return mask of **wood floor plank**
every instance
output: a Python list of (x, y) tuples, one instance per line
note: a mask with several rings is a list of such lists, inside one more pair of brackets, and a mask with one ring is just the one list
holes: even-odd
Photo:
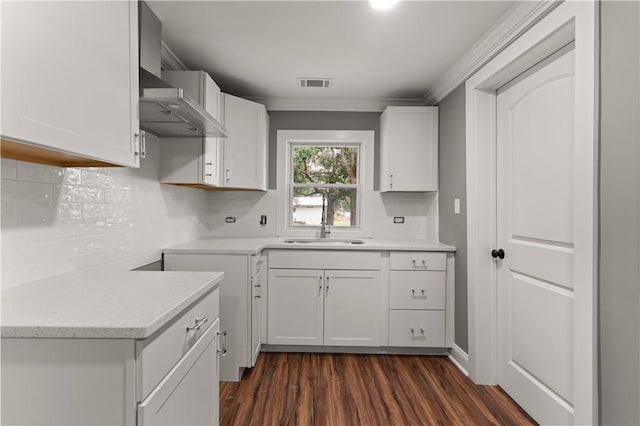
[(269, 426), (274, 425), (323, 426), (452, 425), (536, 425), (534, 421), (497, 386), (476, 386), (445, 357), (438, 356), (383, 355), (289, 353), (261, 353), (255, 368), (246, 371), (240, 383), (222, 382), (220, 390), (220, 426), (249, 425)]

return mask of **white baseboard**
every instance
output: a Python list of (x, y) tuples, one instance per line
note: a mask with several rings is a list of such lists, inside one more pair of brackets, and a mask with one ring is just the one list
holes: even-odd
[(449, 355), (449, 359), (467, 376), (469, 375), (468, 370), (469, 357), (467, 353), (463, 351), (460, 347), (454, 344)]

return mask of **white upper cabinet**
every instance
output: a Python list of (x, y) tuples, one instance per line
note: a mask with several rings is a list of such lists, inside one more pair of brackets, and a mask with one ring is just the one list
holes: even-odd
[(182, 137), (162, 138), (160, 176), (163, 183), (187, 185), (208, 189), (226, 188), (233, 189), (266, 190), (267, 180), (268, 118), (264, 105), (223, 93), (207, 73), (202, 71), (164, 71), (161, 76), (165, 81), (184, 90), (188, 95), (200, 103), (214, 118), (223, 123), (229, 134), (227, 138), (208, 137), (204, 138)]
[[(218, 187), (222, 185), (221, 179), (222, 157), (222, 138), (214, 137), (174, 137), (170, 138), (162, 138), (161, 149), (161, 163), (160, 170), (161, 182), (165, 183), (199, 185)], [(221, 94), (220, 89), (211, 77), (205, 71), (162, 71), (162, 78), (167, 82), (182, 89), (218, 121), (223, 122), (223, 111), (221, 105)]]
[(92, 165), (101, 162), (117, 165), (138, 167), (140, 145), (138, 113), (138, 5), (135, 1), (74, 2), (16, 2), (2, 2), (1, 40), (2, 72), (2, 138), (9, 143), (3, 144), (3, 156), (60, 165)]
[(268, 138), (268, 115), (264, 105), (223, 93), (222, 97), (224, 108), (224, 124), (229, 133), (229, 137), (224, 140), (224, 157), (223, 186), (231, 188), (251, 189), (266, 191), (267, 187), (267, 160)]
[(438, 190), (438, 107), (410, 107), (387, 107), (381, 116), (381, 127), (380, 192), (425, 192)]

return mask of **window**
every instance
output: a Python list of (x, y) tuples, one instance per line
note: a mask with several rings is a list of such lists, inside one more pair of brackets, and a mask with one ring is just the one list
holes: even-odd
[(317, 236), (321, 226), (323, 215), (326, 219), (326, 224), (332, 227), (332, 236), (347, 235), (365, 237), (370, 236), (371, 212), (369, 206), (373, 187), (372, 179), (373, 165), (373, 131), (278, 131), (278, 201), (279, 205), (278, 224), (279, 235), (296, 235)]
[(321, 225), (322, 216), (325, 212), (326, 225), (345, 227), (358, 227), (358, 198), (360, 191), (359, 166), (359, 146), (291, 145), (290, 178), (290, 222), (292, 226), (304, 227)]

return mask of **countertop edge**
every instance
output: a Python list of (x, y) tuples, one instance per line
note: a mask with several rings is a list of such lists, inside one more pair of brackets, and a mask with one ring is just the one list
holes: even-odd
[(76, 338), (117, 340), (122, 339), (131, 339), (140, 340), (150, 337), (186, 309), (206, 294), (218, 288), (224, 277), (224, 273), (212, 271), (215, 275), (196, 290), (147, 324), (133, 327), (122, 327), (106, 326), (102, 327), (90, 326), (64, 326), (0, 325), (0, 339), (26, 339), (49, 338), (53, 339)]
[[(255, 241), (255, 245), (247, 248), (202, 248), (188, 247), (188, 245), (202, 240), (195, 240), (191, 242), (170, 247), (164, 248), (160, 251), (165, 254), (227, 254), (250, 255), (257, 254), (266, 249), (299, 250), (307, 250), (311, 249), (316, 250), (363, 251), (423, 251), (446, 252), (455, 252), (457, 247), (441, 243), (428, 243), (422, 246), (416, 246), (409, 243), (397, 243), (397, 247), (387, 242), (385, 245), (386, 240), (381, 240), (381, 243), (373, 242), (355, 246), (351, 245), (339, 246), (308, 243), (304, 244), (290, 244), (282, 242), (275, 242), (271, 241), (261, 242)], [(235, 240), (232, 238), (219, 238), (220, 241)], [(429, 248), (428, 244), (435, 244)], [(242, 238), (238, 238), (237, 241), (242, 241)]]

